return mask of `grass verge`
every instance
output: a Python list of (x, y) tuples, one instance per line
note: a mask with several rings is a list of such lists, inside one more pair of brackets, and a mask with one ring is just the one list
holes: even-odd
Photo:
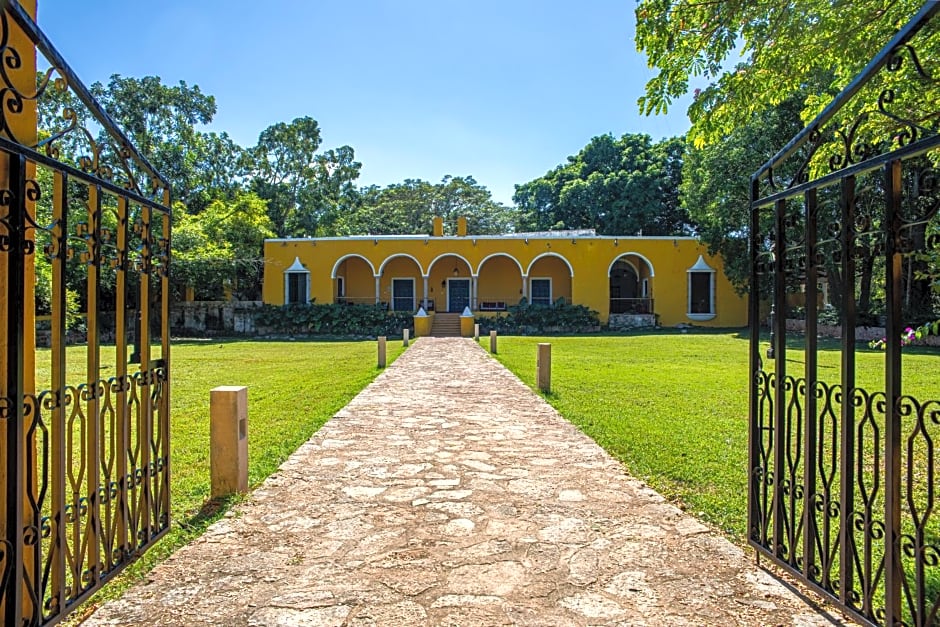
[[(745, 542), (747, 494), (747, 371), (748, 341), (746, 335), (737, 331), (690, 333), (666, 331), (616, 336), (545, 337), (500, 337), (497, 359), (534, 389), (537, 343), (552, 343), (552, 391), (544, 397), (564, 416), (625, 465), (629, 472), (704, 520), (717, 527), (739, 543)], [(934, 398), (937, 351), (928, 349), (904, 349), (905, 393), (924, 398)], [(857, 366), (859, 384), (876, 391), (883, 384), (884, 352), (858, 347)], [(838, 383), (840, 368), (839, 344), (835, 341), (820, 341), (819, 377)], [(802, 376), (803, 355), (795, 338), (787, 355), (788, 374)]]

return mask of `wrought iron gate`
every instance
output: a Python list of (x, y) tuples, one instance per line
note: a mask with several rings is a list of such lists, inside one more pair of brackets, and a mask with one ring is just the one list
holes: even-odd
[[(940, 624), (940, 515), (936, 491), (940, 401), (905, 395), (903, 384), (919, 374), (921, 388), (937, 389), (937, 371), (916, 373), (905, 367), (902, 351), (902, 325), (916, 316), (937, 315), (926, 256), (938, 255), (940, 192), (940, 111), (937, 107), (940, 3), (929, 1), (834, 101), (781, 151), (752, 176), (750, 334), (749, 542), (752, 546), (866, 623), (923, 626)], [(884, 370), (876, 376), (858, 367), (857, 323), (872, 324), (872, 286), (884, 285)], [(838, 297), (834, 305), (842, 328), (838, 360), (829, 357), (818, 339), (822, 281)], [(805, 306), (805, 335), (801, 341), (787, 338), (787, 311), (796, 301)], [(768, 295), (772, 304), (770, 349), (764, 362), (759, 334)]]
[[(169, 386), (168, 281), (170, 230), (169, 187), (98, 104), (16, 0), (0, 8), (0, 282), (0, 352), (0, 513), (0, 621), (5, 625), (43, 625), (57, 622), (163, 535), (169, 529)], [(38, 143), (18, 134), (16, 120), (44, 97), (59, 103), (56, 127)], [(33, 320), (34, 290), (45, 291), (49, 311), (36, 334), (47, 336), (49, 350), (34, 348), (34, 330), (24, 323)], [(49, 68), (37, 76), (31, 62), (33, 46)], [(72, 159), (59, 152), (69, 147)], [(15, 78), (25, 67), (28, 75)]]

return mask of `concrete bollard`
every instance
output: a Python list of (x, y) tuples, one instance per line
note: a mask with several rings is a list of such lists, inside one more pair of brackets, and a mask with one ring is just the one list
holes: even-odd
[(539, 343), (537, 357), (537, 381), (539, 390), (546, 393), (550, 391), (551, 383), (551, 343)]
[(378, 368), (386, 368), (386, 336), (378, 336)]
[(477, 322), (474, 326), (474, 340), (479, 342), (480, 327), (478, 323)]
[(247, 386), (220, 386), (210, 390), (210, 458), (211, 498), (223, 497), (238, 493), (247, 493), (248, 487)]
[(403, 346), (407, 348), (409, 346), (410, 336), (410, 330), (406, 328), (407, 329), (403, 329)]
[(490, 330), (490, 351), (493, 355), (497, 353), (497, 330)]

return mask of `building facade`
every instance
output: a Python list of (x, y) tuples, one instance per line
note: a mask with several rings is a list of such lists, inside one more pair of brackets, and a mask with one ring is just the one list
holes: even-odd
[(549, 306), (560, 301), (584, 305), (598, 312), (603, 325), (621, 316), (647, 316), (665, 326), (688, 324), (722, 327), (744, 326), (747, 322), (746, 302), (725, 278), (721, 259), (710, 255), (694, 237), (597, 236), (590, 230), (478, 236), (466, 234), (465, 221), (458, 222), (457, 236), (443, 236), (439, 218), (431, 235), (402, 235), (272, 239), (265, 242), (264, 302), (270, 304), (305, 303), (379, 303), (395, 311), (463, 312), (467, 307), (475, 314), (494, 314), (522, 301)]

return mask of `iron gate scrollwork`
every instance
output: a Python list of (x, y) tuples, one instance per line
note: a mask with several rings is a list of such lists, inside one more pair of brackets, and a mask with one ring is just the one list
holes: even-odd
[[(802, 132), (752, 176), (750, 325), (749, 542), (756, 550), (850, 612), (854, 618), (872, 624), (925, 626), (940, 624), (940, 507), (936, 500), (937, 446), (940, 442), (940, 398), (921, 399), (904, 393), (903, 383), (911, 374), (902, 361), (902, 327), (908, 319), (937, 313), (924, 256), (936, 253), (940, 244), (940, 171), (940, 112), (937, 108), (940, 72), (935, 59), (940, 47), (940, 2), (927, 2), (853, 81)], [(856, 325), (871, 324), (871, 284), (884, 285), (884, 372), (875, 377), (857, 366)], [(824, 356), (818, 339), (822, 282), (833, 292), (842, 333), (838, 363), (819, 363)], [(800, 342), (787, 341), (787, 309), (797, 300), (805, 306), (805, 334)], [(765, 362), (760, 335), (761, 320), (768, 317), (761, 303), (771, 301), (771, 346)]]
[[(20, 5), (13, 0), (0, 9), (0, 267), (0, 321), (0, 351), (4, 351), (0, 380), (0, 503), (0, 613), (4, 625), (43, 625), (56, 623), (169, 530), (169, 278), (171, 213), (169, 186), (105, 112)], [(15, 119), (44, 98), (60, 103), (53, 125), (36, 143), (18, 135)], [(37, 334), (45, 336), (49, 349), (35, 349), (32, 329), (25, 326), (35, 309), (28, 278), (36, 274), (35, 289), (46, 290), (47, 313)], [(37, 75), (31, 70), (33, 47), (49, 67)], [(29, 67), (28, 90), (13, 75)], [(65, 145), (72, 156), (60, 154)]]

